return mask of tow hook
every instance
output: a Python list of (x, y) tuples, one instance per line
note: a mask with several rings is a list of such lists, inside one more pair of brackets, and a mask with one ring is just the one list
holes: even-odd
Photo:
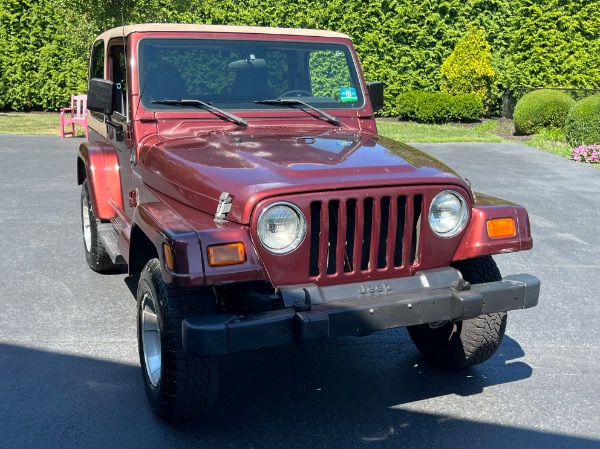
[(471, 285), (468, 281), (464, 280), (461, 275), (459, 280), (455, 281), (451, 284), (452, 288), (457, 291), (466, 291), (471, 289)]
[(311, 309), (311, 302), (310, 295), (307, 289), (303, 288), (304, 293), (305, 297), (304, 298), (304, 302), (302, 302), (298, 299), (294, 300), (292, 304), (292, 306), (295, 312), (303, 312), (310, 311)]

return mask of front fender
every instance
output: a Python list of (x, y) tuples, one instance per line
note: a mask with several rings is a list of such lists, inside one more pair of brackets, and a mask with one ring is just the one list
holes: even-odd
[[(454, 256), (453, 261), (463, 260), (476, 257), (527, 250), (533, 248), (533, 241), (530, 230), (530, 224), (528, 214), (524, 207), (476, 192), (475, 196), (476, 201), (472, 210), (472, 218), (468, 228)], [(488, 236), (487, 225), (488, 220), (499, 218), (513, 218), (515, 225), (515, 235), (501, 238), (492, 238)]]
[[(252, 244), (248, 229), (244, 226), (231, 223), (216, 224), (212, 216), (184, 206), (155, 192), (158, 201), (140, 204), (135, 210), (133, 218), (133, 228), (129, 250), (130, 268), (135, 264), (136, 252), (144, 251), (136, 243), (136, 229), (143, 233), (155, 248), (160, 261), (163, 277), (166, 282), (177, 287), (189, 288), (204, 285), (220, 285), (246, 281), (265, 280), (264, 272)], [(206, 249), (209, 245), (241, 242), (245, 245), (247, 259), (244, 263), (220, 267), (210, 267), (207, 262)], [(170, 245), (174, 258), (172, 271), (165, 264), (164, 244)]]
[[(134, 267), (137, 255), (148, 254), (148, 248), (143, 248), (141, 239), (136, 238), (140, 232), (150, 241), (154, 248), (160, 261), (163, 277), (166, 282), (178, 287), (191, 287), (205, 284), (203, 262), (201, 256), (200, 245), (196, 233), (171, 209), (163, 203), (159, 202), (139, 204), (135, 209), (132, 222), (132, 231), (129, 252), (130, 267)], [(171, 271), (166, 265), (165, 260), (164, 244), (168, 245), (172, 250), (174, 258), (174, 267)]]
[(118, 156), (114, 148), (107, 146), (92, 146), (89, 142), (85, 142), (80, 145), (78, 153), (78, 184), (82, 184), (85, 179), (88, 179), (88, 187), (90, 194), (92, 211), (97, 218), (103, 220), (108, 220), (116, 216), (115, 208), (110, 204), (110, 200), (119, 208), (123, 211), (123, 205), (119, 167)]

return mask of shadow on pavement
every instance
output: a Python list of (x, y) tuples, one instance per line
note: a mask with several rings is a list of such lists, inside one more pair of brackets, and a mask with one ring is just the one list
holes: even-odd
[[(465, 372), (446, 372), (428, 365), (417, 355), (404, 331), (388, 332), (360, 339), (335, 339), (330, 344), (259, 352), (223, 358), (221, 399), (212, 415), (198, 422), (175, 426), (163, 423), (150, 412), (143, 390), (139, 367), (85, 357), (48, 352), (10, 345), (0, 345), (0, 421), (2, 425), (0, 447), (64, 448), (111, 447), (378, 447), (568, 447), (599, 447), (600, 441), (461, 419), (409, 409), (413, 403), (443, 396), (468, 396), (480, 394), (485, 388), (526, 379), (533, 374), (528, 364), (513, 360), (524, 355), (517, 343), (507, 337), (498, 355), (489, 362)], [(395, 362), (381, 364), (382, 351)]]

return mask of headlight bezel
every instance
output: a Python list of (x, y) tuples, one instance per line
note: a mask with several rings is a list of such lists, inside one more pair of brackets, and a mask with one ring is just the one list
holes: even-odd
[[(441, 238), (451, 238), (461, 233), (465, 228), (469, 220), (470, 214), (470, 208), (464, 196), (459, 191), (449, 189), (440, 192), (435, 196), (430, 205), (428, 213), (428, 217), (429, 227), (435, 235)], [(460, 205), (459, 212), (457, 216), (456, 223), (446, 231), (444, 231), (437, 229), (433, 222), (432, 216), (437, 202), (441, 202), (443, 197), (447, 195), (450, 195), (457, 199)]]
[[(292, 203), (284, 201), (279, 201), (268, 205), (262, 210), (256, 222), (256, 234), (260, 243), (265, 250), (276, 255), (286, 254), (290, 253), (298, 248), (304, 240), (307, 232), (307, 222), (303, 212), (299, 207)], [(298, 218), (298, 227), (299, 231), (291, 242), (284, 247), (278, 248), (268, 245), (264, 240), (261, 233), (261, 225), (264, 219), (266, 219), (268, 213), (277, 207), (286, 207), (292, 210)]]

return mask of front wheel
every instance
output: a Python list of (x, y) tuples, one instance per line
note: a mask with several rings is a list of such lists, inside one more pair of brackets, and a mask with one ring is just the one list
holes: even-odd
[(139, 355), (147, 398), (154, 411), (163, 419), (173, 422), (185, 421), (206, 413), (212, 408), (216, 398), (218, 386), (218, 359), (214, 357), (192, 357), (183, 350), (181, 321), (186, 317), (216, 311), (216, 304), (211, 290), (203, 289), (179, 289), (164, 283), (158, 259), (152, 259), (147, 263), (140, 276), (137, 293), (138, 310), (137, 314)]
[[(494, 355), (501, 344), (505, 331), (507, 320), (507, 312), (498, 312), (479, 316), (471, 319), (453, 322), (449, 321), (407, 327), (410, 336), (414, 344), (427, 360), (439, 366), (456, 369), (464, 368), (485, 362)], [(457, 262), (454, 267), (460, 270), (465, 280), (473, 284), (496, 281), (503, 279), (491, 255)]]
[(101, 222), (95, 216), (92, 210), (87, 178), (83, 183), (81, 193), (81, 217), (83, 241), (86, 260), (91, 269), (99, 273), (114, 271), (120, 266), (113, 263), (109, 255), (99, 237), (98, 227)]

